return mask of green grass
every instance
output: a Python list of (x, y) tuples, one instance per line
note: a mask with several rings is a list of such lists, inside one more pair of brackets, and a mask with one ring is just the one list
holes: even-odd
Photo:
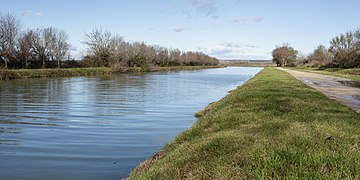
[(265, 68), (263, 71), (219, 101), (189, 129), (182, 133), (170, 142), (153, 157), (136, 168), (130, 175), (128, 179), (283, 179), (360, 179), (360, 115), (354, 111), (330, 99), (296, 79), (287, 73), (273, 68)]
[(360, 81), (360, 68), (352, 68), (348, 69), (336, 68), (319, 68), (301, 67), (289, 67), (289, 69), (299, 70), (301, 71), (312, 72), (327, 75), (339, 77), (346, 78), (357, 81)]
[(84, 76), (103, 75), (107, 75), (111, 74), (111, 69), (109, 68), (103, 67), (99, 67), (97, 68), (78, 68), (56, 69), (26, 69), (10, 70), (0, 69), (0, 80), (3, 79), (12, 79), (29, 78), (33, 78), (52, 77), (58, 77), (79, 76)]

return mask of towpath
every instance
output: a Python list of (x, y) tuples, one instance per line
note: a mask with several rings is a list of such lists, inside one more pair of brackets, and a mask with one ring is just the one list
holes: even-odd
[(279, 69), (288, 72), (296, 78), (302, 81), (312, 87), (318, 90), (327, 96), (351, 108), (360, 113), (360, 87), (356, 88), (350, 86), (356, 86), (356, 83), (359, 83), (348, 79), (330, 76), (315, 73), (305, 72), (287, 69), (281, 68), (277, 68)]

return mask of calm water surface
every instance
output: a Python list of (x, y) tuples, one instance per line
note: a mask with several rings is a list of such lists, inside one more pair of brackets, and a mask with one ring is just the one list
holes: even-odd
[(125, 176), (136, 166), (161, 148), (164, 144), (189, 127), (195, 122), (194, 113), (204, 107), (209, 103), (221, 99), (230, 90), (240, 85), (261, 70), (261, 68), (233, 68), (228, 68), (162, 73), (132, 74), (121, 74), (108, 77), (84, 77), (14, 80), (0, 83), (0, 179), (95, 179), (120, 179)]

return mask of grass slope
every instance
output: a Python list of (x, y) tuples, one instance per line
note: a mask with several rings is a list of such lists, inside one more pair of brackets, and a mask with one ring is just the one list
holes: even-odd
[(136, 168), (129, 177), (129, 179), (255, 179), (269, 178), (310, 179), (360, 179), (360, 115), (348, 108), (330, 99), (284, 72), (273, 68), (265, 68), (263, 71), (218, 102), (188, 130), (182, 133), (169, 143), (153, 157)]

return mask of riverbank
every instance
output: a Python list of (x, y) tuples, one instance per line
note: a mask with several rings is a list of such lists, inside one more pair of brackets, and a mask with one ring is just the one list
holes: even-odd
[(0, 69), (0, 80), (13, 79), (35, 78), (54, 77), (60, 77), (81, 76), (85, 76), (106, 75), (110, 75), (112, 72), (110, 68), (102, 67), (99, 67), (95, 68), (77, 68), (55, 69), (28, 69), (10, 70)]
[(317, 73), (327, 75), (334, 76), (338, 77), (351, 79), (356, 81), (360, 81), (360, 68), (351, 68), (347, 69), (337, 68), (320, 68), (302, 67), (286, 67), (289, 69), (302, 71), (309, 72)]
[[(60, 77), (83, 76), (88, 76), (109, 75), (113, 73), (112, 68), (102, 67), (95, 67), (93, 68), (77, 68), (55, 69), (24, 69), (12, 70), (0, 69), (0, 80), (15, 79), (33, 78), (56, 77)], [(135, 68), (129, 68), (125, 73), (153, 72), (173, 71), (190, 70), (196, 70), (212, 68), (220, 68), (226, 66), (176, 66), (172, 67), (160, 67), (150, 70), (145, 70), (141, 68), (133, 67)]]
[(129, 179), (230, 179), (236, 177), (245, 179), (280, 178), (306, 178), (317, 179), (321, 178), (338, 179), (355, 179), (360, 177), (360, 167), (357, 161), (360, 157), (359, 147), (360, 121), (360, 115), (347, 107), (340, 104), (301, 82), (285, 72), (272, 68), (266, 68), (250, 80), (213, 105), (192, 127), (178, 136), (151, 158), (140, 165), (130, 174)]

